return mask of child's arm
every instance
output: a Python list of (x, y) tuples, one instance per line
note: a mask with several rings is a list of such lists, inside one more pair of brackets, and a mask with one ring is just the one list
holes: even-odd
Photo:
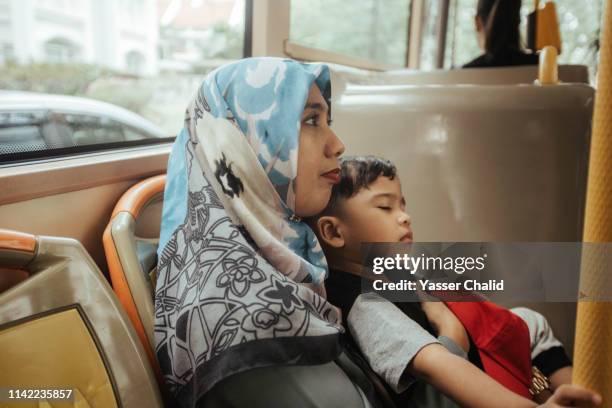
[(567, 366), (553, 372), (549, 377), (550, 385), (551, 385), (551, 389), (555, 390), (562, 385), (567, 384), (571, 384), (572, 380), (572, 375), (573, 373), (572, 366)]
[[(511, 392), (469, 362), (448, 352), (445, 348), (439, 345), (433, 344), (425, 347), (414, 357), (409, 366), (410, 370), (417, 376), (428, 382), (457, 402), (461, 406), (477, 408), (536, 407), (535, 403)], [(592, 392), (576, 386), (564, 385), (558, 389), (548, 401), (539, 407), (545, 408), (562, 407), (583, 407), (598, 406), (601, 402), (601, 397)]]
[(457, 402), (460, 406), (479, 408), (514, 407), (518, 408), (525, 407), (535, 407), (536, 404), (516, 394), (511, 392), (491, 378), (471, 363), (450, 353), (443, 346), (432, 344), (425, 347), (414, 357), (409, 365), (409, 369), (413, 375), (431, 384)]
[[(417, 330), (422, 329), (393, 304), (379, 297), (361, 295), (355, 302), (348, 316), (348, 324), (355, 340), (374, 371), (384, 379), (396, 392), (400, 392), (408, 386), (407, 377), (416, 376), (428, 382), (462, 405), (479, 408), (536, 407), (535, 403), (513, 393), (494, 380), (468, 361), (451, 353), (442, 346), (433, 341), (419, 340)], [(562, 393), (575, 392), (575, 387), (569, 387), (569, 391), (563, 388), (558, 391), (563, 395), (556, 394), (543, 406), (555, 408), (555, 401), (567, 396)], [(580, 407), (585, 401), (592, 402), (593, 393), (587, 392), (585, 398), (581, 393), (574, 400)], [(414, 354), (407, 355), (414, 347), (406, 347), (406, 343), (421, 344)]]
[[(477, 408), (536, 407), (536, 403), (511, 392), (491, 378), (471, 363), (449, 352), (440, 345), (433, 344), (425, 347), (414, 357), (409, 366), (410, 370), (418, 377), (428, 382), (457, 402), (461, 406)], [(578, 386), (564, 385), (557, 389), (550, 399), (538, 407), (544, 408), (565, 407), (583, 407), (600, 406), (602, 397)]]
[(546, 318), (542, 314), (527, 308), (522, 307), (510, 309), (511, 311), (519, 316), (527, 325), (529, 330), (533, 365), (537, 366), (550, 380), (551, 388), (553, 390), (564, 384), (571, 384), (572, 374), (572, 369), (571, 362), (562, 344), (555, 336)]
[(469, 352), (470, 344), (468, 335), (462, 324), (459, 320), (448, 308), (443, 302), (437, 301), (422, 301), (421, 306), (423, 311), (426, 315), (428, 320), (432, 327), (436, 332), (438, 336), (448, 337), (461, 347), (466, 353)]

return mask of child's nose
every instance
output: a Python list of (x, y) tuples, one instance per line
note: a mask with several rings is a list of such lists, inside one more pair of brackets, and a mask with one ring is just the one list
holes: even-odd
[(400, 224), (405, 224), (410, 225), (411, 223), (411, 216), (404, 212), (402, 212), (398, 220)]

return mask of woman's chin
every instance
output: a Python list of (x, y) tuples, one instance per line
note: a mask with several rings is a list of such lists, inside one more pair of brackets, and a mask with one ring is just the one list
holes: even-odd
[(299, 203), (296, 203), (295, 208), (295, 215), (302, 218), (313, 217), (322, 213), (325, 208), (329, 202), (329, 199), (325, 200), (318, 200), (312, 199), (300, 206)]
[(295, 212), (297, 216), (304, 218), (315, 216), (321, 213), (327, 206), (331, 198), (331, 188), (324, 191), (313, 193), (303, 199), (297, 199), (295, 206)]
[(308, 206), (302, 207), (296, 205), (296, 208), (295, 213), (298, 217), (302, 218), (306, 218), (315, 216), (321, 213), (325, 208), (327, 203), (325, 205), (319, 206), (312, 206), (310, 203)]

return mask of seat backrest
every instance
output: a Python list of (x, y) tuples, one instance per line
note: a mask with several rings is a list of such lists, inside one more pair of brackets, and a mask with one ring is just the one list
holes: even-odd
[[(153, 306), (154, 284), (151, 280), (151, 272), (156, 264), (157, 238), (142, 238), (137, 236), (137, 222), (147, 207), (159, 202), (163, 199), (166, 175), (159, 175), (142, 181), (131, 188), (125, 193), (118, 202), (112, 214), (111, 219), (103, 235), (103, 242), (113, 288), (116, 294), (127, 313), (149, 357), (151, 363), (159, 374), (159, 366), (154, 354), (154, 346), (153, 327), (154, 315)], [(155, 221), (158, 225), (160, 220)]]
[(28, 273), (0, 294), (0, 348), (3, 352), (0, 361), (0, 384), (8, 388), (31, 389), (66, 389), (71, 392), (73, 402), (69, 406), (138, 407), (163, 407), (162, 398), (149, 359), (124, 311), (106, 280), (82, 245), (73, 239), (31, 235), (0, 229), (0, 274), (8, 270), (20, 270)]
[[(338, 97), (347, 84), (374, 85), (469, 85), (504, 85), (533, 84), (538, 77), (539, 67), (534, 65), (487, 68), (478, 68), (423, 71), (408, 69), (380, 72), (367, 71), (334, 64), (330, 64), (332, 78), (333, 94), (334, 98)], [(558, 72), (559, 80), (565, 83), (576, 83), (589, 84), (589, 78), (588, 67), (581, 65), (558, 65)]]
[[(334, 116), (334, 131), (343, 138), (349, 155), (373, 154), (392, 160), (396, 165), (416, 233), (420, 242), (575, 242), (581, 240), (584, 211), (591, 121), (593, 113), (594, 89), (584, 84), (564, 84), (548, 86), (522, 85), (349, 85), (340, 93), (335, 93)], [(568, 350), (572, 350), (574, 335), (572, 304), (566, 303), (557, 307), (555, 313), (546, 313), (557, 334)], [(550, 304), (544, 309), (529, 305), (538, 311), (551, 312)]]
[[(538, 77), (539, 65), (522, 66), (458, 69), (425, 71), (397, 70), (385, 73), (385, 83), (399, 85), (453, 85), (462, 84), (485, 85), (502, 85), (533, 84)], [(589, 84), (588, 66), (580, 65), (558, 65), (559, 80), (565, 83), (578, 83)]]

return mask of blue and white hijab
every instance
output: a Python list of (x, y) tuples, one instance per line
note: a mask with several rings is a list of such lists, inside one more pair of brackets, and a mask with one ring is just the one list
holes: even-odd
[(182, 406), (194, 407), (200, 397), (227, 376), (256, 367), (292, 364), (318, 364), (333, 360), (339, 352), (340, 315), (338, 310), (324, 299), (324, 283), (327, 267), (321, 248), (311, 229), (294, 214), (299, 137), (302, 115), (311, 85), (316, 84), (329, 102), (330, 92), (329, 72), (326, 66), (275, 58), (252, 58), (219, 68), (208, 75), (186, 112), (185, 125), (176, 140), (169, 159), (160, 237), (158, 275), (155, 297), (155, 327), (156, 353), (167, 384)]

